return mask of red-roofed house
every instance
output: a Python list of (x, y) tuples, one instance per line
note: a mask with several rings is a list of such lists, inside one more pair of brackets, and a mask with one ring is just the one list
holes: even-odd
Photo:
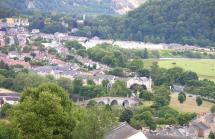
[(4, 56), (0, 56), (0, 61), (2, 61), (10, 66), (21, 65), (25, 68), (29, 68), (32, 66), (27, 62), (25, 62), (23, 61), (10, 59)]

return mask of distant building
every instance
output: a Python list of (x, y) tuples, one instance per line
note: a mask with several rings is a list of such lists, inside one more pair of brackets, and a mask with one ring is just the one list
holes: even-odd
[(86, 15), (83, 15), (82, 19), (81, 20), (77, 20), (77, 24), (82, 25), (83, 25), (86, 19)]
[(179, 136), (165, 135), (157, 135), (151, 134), (147, 134), (145, 135), (149, 138), (147, 139), (196, 139), (198, 138), (188, 137)]
[(28, 69), (32, 66), (27, 62), (19, 60), (9, 59), (9, 58), (4, 56), (0, 56), (0, 61), (2, 61), (10, 66), (20, 65), (24, 67), (24, 68), (28, 68)]
[(4, 47), (5, 46), (5, 42), (4, 37), (0, 36), (0, 47)]
[(190, 126), (188, 130), (191, 135), (192, 133), (192, 136), (199, 137), (208, 137), (208, 135), (209, 135), (211, 131), (209, 127), (203, 123), (201, 122), (197, 123), (196, 123)]
[(136, 84), (139, 85), (143, 85), (145, 88), (146, 89), (150, 91), (151, 90), (152, 80), (150, 78), (144, 77), (135, 77), (131, 78), (126, 81), (127, 87), (127, 88), (131, 88), (133, 84), (134, 85)]
[(7, 103), (13, 105), (18, 104), (18, 103), (20, 99), (20, 94), (16, 92), (6, 92), (0, 91), (0, 101), (1, 101), (3, 105)]
[[(168, 127), (165, 128), (158, 132), (160, 133), (157, 134), (164, 136), (169, 136), (167, 135), (178, 137), (190, 138), (192, 137), (193, 139), (202, 138), (207, 138), (210, 133), (211, 132), (215, 132), (215, 114), (209, 113), (205, 113), (207, 114), (198, 115), (196, 119), (194, 119), (188, 126), (178, 127), (180, 128), (172, 126)], [(167, 139), (166, 137), (165, 139)]]
[(139, 77), (121, 78), (116, 76), (100, 74), (96, 74), (94, 75), (79, 71), (75, 70), (72, 70), (72, 68), (69, 69), (66, 65), (61, 65), (63, 66), (47, 66), (39, 67), (32, 70), (35, 72), (43, 75), (47, 75), (52, 74), (55, 78), (64, 77), (71, 79), (72, 80), (76, 78), (80, 78), (83, 79), (84, 82), (87, 82), (87, 80), (93, 80), (96, 84), (101, 85), (103, 80), (107, 80), (112, 84), (116, 82), (118, 80), (125, 82), (127, 87), (130, 88), (134, 85), (140, 85), (146, 87), (144, 88), (150, 91), (152, 82), (150, 78), (144, 77)]
[(41, 33), (40, 32), (40, 30), (38, 29), (34, 29), (30, 32), (33, 34)]
[(20, 58), (20, 54), (19, 53), (15, 51), (12, 51), (8, 53), (8, 57), (11, 59), (17, 59), (15, 58), (19, 59)]
[(196, 119), (191, 123), (190, 130), (191, 130), (193, 135), (195, 136), (202, 137), (206, 137), (208, 136), (210, 132), (215, 132), (215, 114), (211, 113), (207, 113), (202, 115), (201, 115), (196, 118), (198, 119)]
[(15, 22), (14, 18), (6, 18), (6, 22), (9, 27), (15, 27)]
[(172, 92), (177, 93), (179, 93), (184, 92), (184, 88), (186, 87), (179, 85), (173, 84), (171, 87)]
[(142, 131), (138, 130), (135, 129), (130, 126), (129, 124), (125, 123), (121, 123), (109, 133), (105, 136), (105, 139), (148, 139), (143, 133)]

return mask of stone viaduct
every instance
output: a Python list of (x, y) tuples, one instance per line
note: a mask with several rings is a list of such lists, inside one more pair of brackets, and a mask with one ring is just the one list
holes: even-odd
[[(107, 105), (107, 104), (111, 105), (126, 106), (134, 106), (139, 104), (139, 100), (135, 98), (121, 97), (101, 97), (92, 99), (90, 99), (96, 101), (98, 105)], [(91, 100), (87, 100), (85, 101), (79, 102), (80, 105), (84, 105), (86, 106), (89, 102)]]

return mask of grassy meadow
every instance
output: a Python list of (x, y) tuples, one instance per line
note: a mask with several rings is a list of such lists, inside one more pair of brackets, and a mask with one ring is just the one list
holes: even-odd
[[(207, 79), (215, 81), (215, 60), (205, 59), (170, 59), (166, 60), (158, 60), (158, 63), (160, 67), (168, 69), (171, 68), (176, 67), (180, 67), (184, 69), (185, 70), (189, 71), (193, 71), (197, 73), (201, 79)], [(152, 64), (153, 61), (157, 61), (155, 60), (144, 60), (144, 66), (147, 68), (149, 68)]]
[[(169, 106), (174, 109), (180, 112), (194, 112), (198, 114), (203, 113), (210, 112), (211, 107), (215, 104), (212, 103), (207, 101), (203, 101), (203, 104), (201, 106), (197, 106), (196, 102), (196, 98), (195, 97), (191, 97), (187, 96), (186, 101), (182, 104), (179, 103), (178, 98), (178, 94), (172, 94), (171, 97), (170, 105)], [(148, 107), (152, 105), (154, 103), (151, 101), (144, 101), (142, 105), (140, 106), (139, 107), (139, 108), (144, 107)]]
[(201, 113), (210, 112), (211, 107), (214, 105), (213, 103), (205, 101), (202, 102), (204, 103), (200, 106), (197, 106), (196, 102), (196, 98), (192, 97), (188, 97), (187, 95), (186, 101), (182, 104), (179, 103), (178, 99), (178, 95), (176, 94), (172, 94), (171, 98), (170, 107), (175, 109), (179, 111), (180, 112), (190, 112)]

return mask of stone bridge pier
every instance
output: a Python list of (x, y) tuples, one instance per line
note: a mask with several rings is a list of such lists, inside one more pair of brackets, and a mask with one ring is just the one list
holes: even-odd
[(135, 98), (119, 97), (102, 97), (98, 98), (91, 99), (94, 100), (100, 105), (107, 105), (107, 104), (111, 105), (126, 106), (134, 106), (139, 104), (139, 100)]

